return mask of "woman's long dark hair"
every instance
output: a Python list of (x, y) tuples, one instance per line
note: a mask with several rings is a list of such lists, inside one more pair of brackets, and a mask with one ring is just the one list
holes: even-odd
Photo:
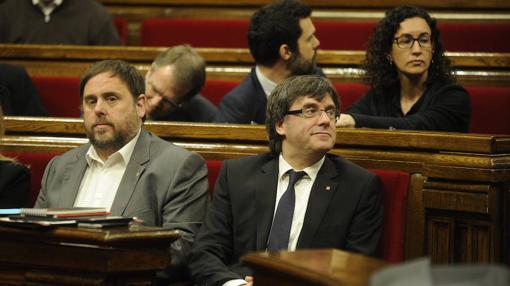
[(427, 23), (431, 30), (431, 38), (433, 46), (433, 50), (432, 61), (429, 67), (428, 76), (426, 84), (437, 81), (448, 82), (454, 82), (455, 79), (451, 71), (451, 65), (449, 60), (444, 54), (444, 50), (442, 42), (440, 38), (440, 32), (437, 27), (437, 21), (428, 14), (424, 9), (411, 6), (400, 6), (386, 12), (386, 16), (378, 24), (375, 29), (374, 33), (369, 42), (364, 65), (366, 83), (378, 94), (382, 94), (387, 90), (394, 90), (400, 88), (397, 67), (387, 58), (391, 51), (395, 35), (400, 26), (401, 22), (409, 18), (418, 17), (423, 18)]

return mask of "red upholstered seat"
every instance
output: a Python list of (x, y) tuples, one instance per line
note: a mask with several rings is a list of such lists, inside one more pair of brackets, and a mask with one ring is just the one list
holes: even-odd
[(206, 160), (206, 164), (208, 169), (208, 171), (209, 191), (211, 198), (214, 191), (215, 184), (221, 168), (223, 161), (221, 160)]
[(147, 19), (142, 22), (141, 29), (141, 37), (140, 46), (172, 46), (182, 44), (189, 44), (195, 47), (211, 47), (234, 48), (248, 48), (247, 40), (248, 19), (199, 19), (167, 18), (156, 18), (154, 19)]
[(320, 49), (331, 50), (366, 50), (369, 38), (372, 34), (377, 22), (373, 21), (350, 21), (328, 20), (330, 21), (322, 20), (314, 20), (314, 24), (316, 28), (316, 35), (320, 42)]
[(80, 111), (79, 109), (81, 102), (79, 94), (79, 85), (80, 79), (77, 77), (60, 77), (38, 76), (33, 76), (32, 80), (44, 105), (48, 111), (50, 116), (55, 117), (80, 117)]
[(128, 41), (128, 33), (129, 35), (128, 28), (128, 22), (125, 18), (117, 16), (115, 17), (113, 17), (112, 20), (115, 26), (120, 38), (122, 45), (126, 45)]
[(341, 112), (345, 111), (356, 101), (365, 94), (368, 90), (368, 86), (358, 83), (334, 83), (334, 86), (341, 100)]
[(223, 96), (236, 87), (240, 83), (237, 81), (215, 80), (207, 80), (204, 87), (201, 92), (202, 95), (208, 99), (214, 104), (218, 106)]
[(437, 24), (441, 32), (441, 38), (447, 51), (462, 51), (485, 52), (502, 52), (506, 53), (510, 52), (510, 42), (509, 38), (510, 32), (510, 21), (500, 22), (448, 22), (444, 21)]
[(510, 135), (510, 87), (493, 87), (465, 86), (471, 96), (472, 116), (470, 129), (470, 133), (501, 134)]
[(405, 172), (374, 169), (369, 171), (378, 175), (381, 181), (384, 200), (384, 213), (383, 234), (381, 244), (380, 258), (394, 263), (403, 261), (404, 256), (405, 231), (407, 208), (407, 194), (409, 186), (409, 174)]
[(53, 153), (35, 152), (25, 152), (19, 153), (11, 152), (7, 152), (5, 155), (15, 158), (19, 162), (29, 167), (31, 174), (31, 188), (28, 208), (34, 205), (41, 187), (41, 183), (44, 172), (47, 165), (52, 158), (58, 154)]

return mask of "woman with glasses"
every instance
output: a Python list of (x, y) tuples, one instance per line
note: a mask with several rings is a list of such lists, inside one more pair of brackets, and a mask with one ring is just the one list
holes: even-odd
[(365, 79), (370, 86), (370, 90), (349, 108), (346, 113), (341, 115), (336, 126), (347, 127), (358, 127), (459, 132), (468, 132), (471, 115), (470, 97), (466, 90), (455, 83), (455, 79), (451, 71), (449, 59), (444, 55), (444, 51), (435, 19), (431, 18), (425, 10), (416, 7), (402, 6), (388, 11), (385, 18), (379, 22), (371, 39), (367, 50), (365, 64)]
[[(5, 156), (0, 153), (0, 208), (13, 208), (26, 207), (30, 190), (30, 174), (28, 169), (11, 158)], [(3, 118), (1, 104), (0, 106), (0, 142), (1, 144), (4, 131)]]

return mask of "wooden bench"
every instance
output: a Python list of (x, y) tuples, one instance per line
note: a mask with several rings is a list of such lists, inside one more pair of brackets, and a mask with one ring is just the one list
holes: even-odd
[[(497, 262), (510, 263), (510, 247), (507, 242), (510, 238), (510, 216), (507, 210), (510, 203), (508, 188), (510, 184), (510, 136), (502, 136), (411, 131), (356, 129), (337, 129), (337, 144), (331, 153), (340, 155), (366, 168), (372, 169), (401, 171), (409, 174), (410, 180), (407, 201), (407, 219), (405, 231), (405, 259), (426, 255), (430, 255), (433, 261), (439, 263), (468, 262)], [(165, 139), (200, 154), (207, 160), (221, 160), (260, 153), (268, 150), (264, 126), (198, 124), (159, 122), (146, 122), (146, 128)], [(87, 141), (84, 136), (82, 124), (80, 119), (30, 118), (7, 117), (5, 121), (7, 134), (2, 144), (5, 151), (16, 152), (63, 152)]]
[[(18, 45), (0, 44), (0, 62), (15, 64), (19, 64), (25, 67), (31, 76), (71, 76), (78, 77), (94, 62), (106, 59), (123, 59), (134, 65), (143, 73), (147, 71), (155, 57), (166, 48), (142, 47), (97, 47), (53, 45)], [(464, 84), (477, 85), (510, 85), (510, 53), (467, 53), (453, 52), (447, 54), (453, 64), (454, 69), (460, 82)], [(244, 78), (254, 64), (252, 57), (247, 49), (196, 48), (198, 52), (203, 56), (207, 64), (207, 78), (234, 81), (239, 81)], [(361, 82), (362, 71), (360, 67), (364, 59), (365, 51), (343, 51), (319, 50), (317, 57), (318, 65), (323, 68), (325, 74), (334, 82)]]

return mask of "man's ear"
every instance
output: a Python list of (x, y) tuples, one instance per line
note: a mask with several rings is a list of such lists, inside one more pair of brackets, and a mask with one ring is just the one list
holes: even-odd
[(292, 52), (287, 44), (282, 44), (279, 49), (279, 53), (281, 58), (285, 61), (287, 61), (291, 58), (292, 54)]
[(138, 117), (143, 119), (144, 118), (145, 118), (147, 110), (147, 98), (144, 94), (140, 94), (137, 99), (136, 104), (136, 109)]
[(275, 125), (275, 129), (278, 135), (283, 136), (285, 135), (285, 129), (283, 125), (284, 121), (285, 120), (280, 120), (282, 121), (278, 121)]

